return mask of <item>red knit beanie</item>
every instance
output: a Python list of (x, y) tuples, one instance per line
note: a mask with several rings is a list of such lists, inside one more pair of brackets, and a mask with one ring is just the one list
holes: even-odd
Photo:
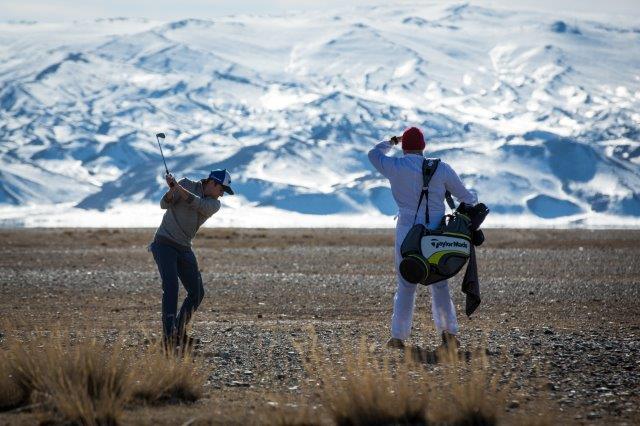
[(404, 131), (402, 138), (402, 150), (424, 150), (425, 146), (425, 142), (423, 134), (419, 128), (412, 127)]

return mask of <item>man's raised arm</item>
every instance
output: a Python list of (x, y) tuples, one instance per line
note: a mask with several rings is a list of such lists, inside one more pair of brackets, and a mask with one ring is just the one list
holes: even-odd
[(174, 202), (180, 199), (184, 200), (187, 204), (187, 205), (195, 210), (199, 213), (208, 217), (217, 212), (220, 208), (220, 200), (214, 199), (202, 198), (191, 192), (185, 188), (171, 176), (171, 178), (174, 184), (169, 192), (174, 191), (173, 196)]
[(369, 151), (368, 156), (370, 163), (384, 176), (389, 178), (391, 173), (394, 168), (396, 159), (393, 157), (386, 156), (393, 146), (397, 144), (399, 140), (397, 137), (393, 137), (388, 141), (384, 141), (379, 143)]

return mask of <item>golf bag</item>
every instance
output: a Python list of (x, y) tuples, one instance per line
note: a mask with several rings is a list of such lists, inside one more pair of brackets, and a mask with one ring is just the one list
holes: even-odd
[[(454, 276), (462, 269), (471, 255), (472, 245), (480, 245), (484, 240), (483, 234), (478, 228), (489, 212), (485, 205), (481, 203), (473, 207), (462, 202), (456, 210), (451, 194), (447, 191), (445, 195), (446, 200), (453, 213), (443, 217), (438, 227), (432, 230), (421, 224), (415, 224), (415, 220), (423, 198), (428, 202), (428, 185), (439, 164), (440, 159), (425, 159), (423, 163), (423, 188), (414, 219), (414, 224), (401, 244), (401, 252), (402, 260), (399, 266), (399, 271), (402, 277), (410, 283), (428, 285)], [(426, 216), (425, 223), (429, 223), (428, 206), (425, 206)]]

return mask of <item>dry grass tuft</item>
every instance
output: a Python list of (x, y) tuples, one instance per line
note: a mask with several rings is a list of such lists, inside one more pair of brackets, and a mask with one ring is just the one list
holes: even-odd
[(4, 350), (0, 352), (0, 411), (8, 411), (23, 406), (28, 403), (30, 395), (20, 384), (16, 379), (14, 371), (11, 364), (9, 354)]
[(9, 359), (12, 375), (26, 397), (24, 401), (29, 399), (41, 401), (45, 406), (67, 422), (88, 425), (110, 425), (117, 424), (121, 416), (123, 407), (129, 397), (130, 379), (127, 358), (117, 346), (106, 350), (94, 340), (81, 342), (74, 346), (64, 346), (61, 339), (47, 339), (46, 344), (38, 340), (21, 343), (16, 341), (9, 348)]
[(6, 410), (34, 403), (52, 415), (49, 421), (88, 425), (115, 425), (120, 423), (125, 406), (130, 403), (142, 401), (156, 404), (164, 402), (191, 402), (199, 398), (202, 392), (203, 378), (197, 371), (196, 363), (188, 351), (180, 356), (166, 354), (160, 345), (153, 346), (143, 351), (121, 349), (125, 346), (121, 339), (107, 346), (94, 339), (71, 338), (69, 334), (61, 333), (56, 337), (39, 335), (21, 340), (16, 339), (10, 342), (0, 363), (0, 407)]
[(316, 386), (307, 390), (310, 394), (317, 393), (332, 422), (340, 426), (377, 425), (498, 425), (499, 415), (505, 409), (507, 392), (499, 389), (497, 376), (490, 373), (484, 351), (474, 354), (469, 361), (461, 360), (457, 352), (439, 353), (440, 363), (434, 368), (416, 362), (410, 353), (381, 353), (374, 348), (368, 348), (364, 339), (355, 350), (346, 349), (337, 359), (319, 346), (314, 332), (307, 345), (297, 345), (310, 380)]
[(404, 424), (419, 425), (426, 424), (427, 401), (419, 383), (411, 380), (408, 371), (403, 364), (396, 372), (396, 376), (392, 374), (388, 358), (380, 359), (370, 356), (363, 342), (357, 352), (346, 354), (345, 369), (341, 375), (331, 374), (331, 370), (325, 369), (322, 378), (324, 385), (323, 398), (332, 415), (335, 422), (339, 425), (359, 425)]
[(472, 356), (470, 361), (462, 361), (455, 351), (450, 351), (442, 356), (444, 365), (442, 372), (430, 372), (430, 390), (429, 394), (430, 408), (428, 416), (430, 424), (442, 424), (463, 426), (467, 425), (472, 426), (493, 425), (498, 424), (499, 412), (505, 408), (507, 396), (507, 388), (499, 389), (498, 382), (499, 377), (489, 373), (488, 363), (484, 351), (478, 351)]
[(198, 370), (191, 351), (187, 350), (176, 355), (167, 353), (159, 344), (148, 349), (137, 364), (134, 370), (135, 384), (133, 390), (134, 399), (152, 404), (186, 402), (193, 402), (201, 398), (205, 378)]

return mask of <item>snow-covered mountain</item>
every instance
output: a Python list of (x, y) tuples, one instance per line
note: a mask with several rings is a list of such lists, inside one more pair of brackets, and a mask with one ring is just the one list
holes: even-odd
[(167, 134), (164, 147), (170, 169), (177, 175), (200, 179), (212, 168), (229, 168), (238, 197), (224, 197), (225, 210), (211, 220), (212, 225), (269, 226), (392, 226), (395, 207), (386, 181), (369, 165), (366, 154), (374, 143), (415, 124), (423, 129), (428, 139), (428, 155), (448, 161), (492, 210), (490, 224), (507, 226), (606, 225), (640, 226), (640, 26), (631, 19), (604, 16), (585, 18), (459, 4), (369, 7), (275, 16), (241, 16), (212, 20), (191, 19), (174, 22), (120, 19), (65, 23), (0, 23), (0, 225), (156, 225), (161, 213), (155, 204), (164, 190), (162, 161), (153, 135), (160, 130)]

